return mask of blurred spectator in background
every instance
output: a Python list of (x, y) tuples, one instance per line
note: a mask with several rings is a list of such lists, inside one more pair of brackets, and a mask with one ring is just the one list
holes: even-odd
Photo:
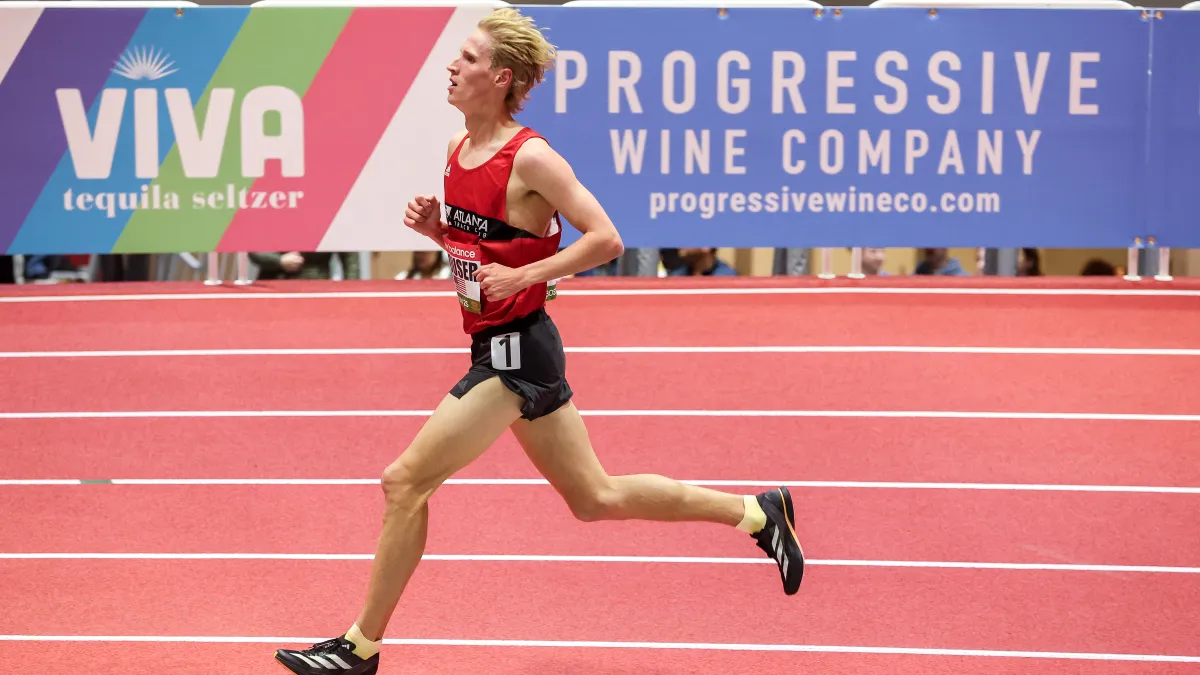
[(945, 275), (964, 276), (968, 275), (958, 260), (948, 256), (948, 248), (922, 248), (921, 250), (922, 259), (913, 272), (918, 275)]
[(882, 270), (886, 260), (886, 248), (862, 248), (861, 268), (864, 275), (886, 275), (886, 272)]
[(1035, 248), (1022, 248), (1019, 255), (1017, 273), (1018, 276), (1043, 276), (1040, 257), (1040, 252)]
[(686, 266), (679, 253), (680, 249), (676, 248), (664, 248), (659, 250), (659, 259), (660, 277), (686, 274), (685, 268)]
[(1080, 273), (1083, 276), (1115, 276), (1118, 272), (1116, 267), (1110, 263), (1101, 259), (1093, 258), (1086, 262)]
[(332, 260), (334, 255), (338, 256), (342, 266), (344, 280), (356, 280), (360, 278), (358, 253), (304, 252), (287, 252), (285, 253), (249, 253), (249, 259), (259, 267), (258, 279), (267, 280), (302, 279), (322, 279), (327, 280), (332, 278)]
[(26, 282), (34, 282), (38, 281), (47, 282), (52, 281), (52, 277), (59, 276), (63, 273), (71, 273), (78, 272), (69, 257), (64, 255), (25, 255), (23, 274)]
[(718, 258), (716, 248), (679, 248), (678, 252), (679, 260), (681, 264), (669, 271), (669, 276), (737, 276), (736, 270)]
[(14, 256), (0, 256), (0, 284), (16, 284), (16, 277), (14, 267)]
[(395, 280), (414, 279), (448, 279), (450, 275), (450, 269), (443, 250), (436, 251), (413, 251), (411, 269), (401, 271), (394, 276)]
[(150, 281), (150, 254), (103, 254), (98, 256), (98, 276), (95, 281)]

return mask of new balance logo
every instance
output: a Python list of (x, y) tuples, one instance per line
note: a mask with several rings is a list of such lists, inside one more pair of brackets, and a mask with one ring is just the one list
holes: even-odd
[(348, 670), (352, 667), (335, 654), (307, 656), (298, 652), (293, 654), (311, 667), (322, 667), (331, 670), (337, 670), (339, 667), (344, 670)]

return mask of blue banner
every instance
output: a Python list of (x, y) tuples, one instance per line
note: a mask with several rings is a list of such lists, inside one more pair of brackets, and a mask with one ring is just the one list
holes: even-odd
[(1149, 215), (1146, 231), (1159, 246), (1182, 248), (1200, 247), (1200, 143), (1200, 11), (1163, 11), (1163, 18), (1153, 23), (1153, 63), (1151, 83), (1149, 154)]
[(1125, 247), (1146, 234), (1146, 127), (1151, 27), (1140, 11), (925, 9), (737, 9), (525, 7), (560, 50), (559, 66), (535, 92), (519, 120), (539, 130), (571, 162), (579, 178), (598, 198), (632, 247), (721, 246), (848, 246)]

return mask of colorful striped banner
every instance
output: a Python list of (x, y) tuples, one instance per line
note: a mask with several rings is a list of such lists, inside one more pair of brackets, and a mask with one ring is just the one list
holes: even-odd
[[(44, 230), (50, 223), (30, 213), (43, 194), (62, 203), (62, 195), (51, 195), (48, 189), (67, 148), (56, 100), (56, 92), (63, 89), (74, 90), (76, 99), (89, 108), (104, 86), (112, 67), (147, 14), (146, 9), (79, 11), (67, 9), (49, 9), (40, 12), (0, 85), (0, 148), (4, 148), (4, 161), (0, 162), (0, 249), (16, 253), (36, 253), (57, 249), (62, 252), (94, 252), (89, 245), (69, 240), (54, 242), (54, 249), (26, 249), (11, 245), (22, 230)], [(0, 24), (8, 24), (7, 13), (16, 11), (18, 20), (31, 10), (0, 10)], [(59, 222), (71, 220), (58, 212), (52, 218)], [(62, 251), (64, 243), (73, 250)]]
[[(166, 107), (165, 89), (184, 89), (189, 100), (196, 100), (202, 94), (249, 11), (244, 10), (200, 13), (183, 21), (172, 11), (144, 12), (132, 36), (114, 47), (119, 53), (126, 50), (162, 60), (164, 71), (171, 73), (159, 79), (140, 80), (133, 94), (124, 89), (130, 81), (115, 72), (112, 55), (91, 59), (96, 65), (107, 66), (107, 79), (101, 82), (110, 110), (122, 108), (109, 176), (98, 189), (77, 178), (76, 163), (69, 152), (62, 154), (12, 246), (21, 251), (58, 251), (69, 241), (73, 252), (116, 251), (118, 240), (130, 232), (132, 210), (81, 209), (76, 193), (101, 190), (136, 196), (132, 201), (139, 202), (142, 189), (151, 186), (152, 180), (138, 175), (161, 168), (175, 141)], [(88, 129), (97, 134), (96, 124), (103, 102), (94, 94), (85, 100)], [(135, 153), (149, 153), (141, 171), (137, 168)], [(47, 114), (48, 120), (57, 120), (59, 113), (55, 110)], [(114, 102), (120, 96), (126, 97), (123, 105)], [(153, 113), (153, 118), (145, 118), (146, 109)], [(57, 136), (62, 137), (62, 125), (58, 125)], [(181, 220), (172, 222), (172, 226), (183, 225)], [(148, 100), (149, 107), (138, 107)]]
[(0, 144), (7, 152), (0, 169), (0, 253), (115, 253), (191, 251), (429, 249), (433, 244), (405, 229), (399, 219), (411, 193), (440, 193), (446, 142), (462, 125), (461, 115), (445, 103), (446, 65), (490, 6), (478, 3), (468, 7), (356, 8), (205, 7), (185, 9), (0, 9)]
[[(273, 250), (273, 242), (286, 238), (297, 241), (296, 251), (317, 250), (329, 226), (418, 73), (454, 10), (448, 8), (362, 9), (350, 16), (302, 101), (306, 126), (326, 132), (306, 139), (305, 176), (293, 179), (270, 173), (251, 184), (253, 194), (298, 193), (295, 209), (244, 209), (237, 212), (218, 246), (224, 250), (248, 251)], [(372, 73), (371, 97), (362, 97), (361, 79), (364, 71)], [(438, 174), (439, 163), (426, 164), (426, 171)]]

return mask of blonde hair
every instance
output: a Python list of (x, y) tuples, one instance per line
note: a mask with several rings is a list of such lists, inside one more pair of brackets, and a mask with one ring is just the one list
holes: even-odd
[(517, 9), (505, 7), (497, 9), (477, 24), (491, 39), (492, 54), (491, 67), (496, 68), (507, 68), (512, 70), (511, 86), (505, 100), (510, 112), (519, 112), (530, 91), (544, 79), (546, 70), (552, 68), (556, 57), (556, 50), (546, 39), (530, 17), (522, 16)]

